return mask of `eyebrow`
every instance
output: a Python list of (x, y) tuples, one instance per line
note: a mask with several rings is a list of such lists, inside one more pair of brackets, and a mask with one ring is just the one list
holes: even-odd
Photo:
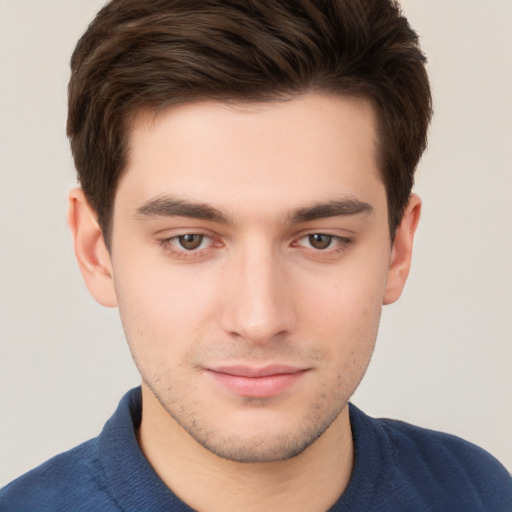
[(188, 217), (203, 220), (215, 221), (222, 223), (228, 223), (227, 217), (219, 210), (211, 206), (204, 203), (199, 203), (177, 198), (170, 196), (165, 196), (152, 199), (148, 201), (136, 210), (136, 216), (149, 217), (169, 217), (173, 216)]
[(370, 204), (354, 198), (346, 198), (335, 200), (324, 203), (317, 203), (311, 207), (301, 208), (290, 213), (289, 217), (292, 224), (299, 223), (308, 222), (320, 219), (332, 217), (345, 217), (363, 214), (370, 214), (374, 212), (373, 208)]
[[(231, 222), (226, 215), (219, 210), (205, 203), (191, 201), (170, 196), (164, 196), (151, 199), (136, 209), (135, 217), (168, 217), (179, 216), (228, 224)], [(291, 211), (287, 217), (289, 223), (294, 224), (308, 222), (324, 218), (337, 217), (345, 217), (363, 214), (371, 214), (374, 210), (370, 204), (354, 198), (338, 199)]]

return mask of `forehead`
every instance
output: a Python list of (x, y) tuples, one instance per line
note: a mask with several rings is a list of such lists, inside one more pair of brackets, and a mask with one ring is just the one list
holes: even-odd
[(251, 104), (232, 104), (217, 102), (204, 102), (174, 106), (157, 113), (144, 111), (134, 118), (130, 132), (127, 167), (119, 185), (117, 197), (124, 196), (136, 207), (151, 198), (166, 194), (211, 204), (223, 209), (242, 208), (250, 203), (274, 210), (300, 207), (306, 202), (325, 201), (329, 195), (359, 197), (368, 202), (375, 190), (383, 187), (376, 159), (376, 125), (374, 112), (370, 103), (362, 99), (316, 94), (309, 94), (288, 100)]

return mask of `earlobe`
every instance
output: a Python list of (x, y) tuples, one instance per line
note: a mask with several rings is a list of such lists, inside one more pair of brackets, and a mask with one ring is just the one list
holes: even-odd
[(421, 209), (421, 200), (417, 195), (412, 194), (400, 224), (397, 229), (391, 253), (390, 263), (383, 303), (384, 305), (393, 303), (399, 298), (404, 288), (410, 270), (414, 237), (420, 217)]
[(86, 198), (81, 188), (76, 188), (71, 190), (68, 196), (68, 209), (67, 220), (73, 239), (75, 255), (87, 288), (96, 301), (107, 307), (117, 307), (117, 300), (113, 278), (113, 273), (110, 255), (105, 245), (103, 235), (97, 221), (97, 217)]

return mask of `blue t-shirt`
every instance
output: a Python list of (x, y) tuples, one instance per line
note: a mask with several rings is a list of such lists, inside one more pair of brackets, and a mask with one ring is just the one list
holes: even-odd
[[(330, 511), (335, 512), (373, 512), (419, 511), (452, 512), (512, 512), (512, 479), (503, 466), (488, 453), (474, 445), (453, 436), (412, 426), (399, 421), (370, 418), (351, 404), (349, 408), (355, 451), (354, 469), (348, 487)], [(16, 512), (84, 511), (120, 512), (191, 512), (191, 508), (174, 495), (153, 470), (138, 446), (135, 432), (141, 421), (141, 392), (138, 388), (127, 393), (121, 401), (117, 410), (98, 437), (55, 457), (9, 484), (0, 491), (0, 511)]]

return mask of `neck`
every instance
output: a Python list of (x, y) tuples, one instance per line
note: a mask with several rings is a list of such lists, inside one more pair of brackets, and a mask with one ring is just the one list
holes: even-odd
[(347, 405), (322, 436), (297, 456), (283, 461), (263, 463), (240, 463), (221, 458), (202, 447), (170, 417), (147, 388), (143, 385), (143, 416), (138, 436), (141, 449), (155, 471), (168, 487), (182, 500), (196, 510), (204, 512), (227, 512), (244, 510), (248, 512), (293, 510), (299, 512), (325, 511), (330, 508), (344, 491), (349, 481), (353, 463), (353, 446)]

